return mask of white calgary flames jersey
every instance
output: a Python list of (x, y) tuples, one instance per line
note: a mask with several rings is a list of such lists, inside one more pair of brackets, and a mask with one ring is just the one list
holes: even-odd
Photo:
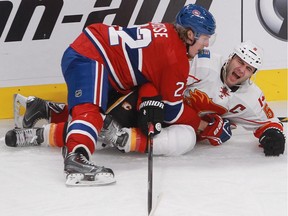
[(229, 120), (237, 125), (240, 125), (249, 130), (255, 130), (262, 126), (272, 122), (279, 122), (278, 118), (275, 117), (273, 112), (269, 107), (261, 90), (250, 80), (248, 80), (244, 83), (236, 90), (232, 91), (227, 85), (225, 85), (221, 79), (221, 72), (224, 62), (220, 55), (210, 54), (209, 50), (204, 50), (196, 56), (190, 63), (190, 71), (186, 90), (184, 94), (185, 101), (194, 108), (200, 117), (208, 113), (216, 113)]

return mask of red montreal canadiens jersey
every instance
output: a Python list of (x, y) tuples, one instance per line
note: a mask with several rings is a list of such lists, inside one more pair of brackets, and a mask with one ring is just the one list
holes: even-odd
[(99, 62), (105, 66), (109, 73), (109, 81), (116, 90), (123, 93), (129, 92), (134, 86), (138, 86), (148, 82), (150, 82), (155, 86), (162, 98), (165, 105), (165, 121), (168, 123), (176, 122), (183, 111), (182, 95), (186, 84), (189, 71), (189, 62), (187, 57), (185, 44), (180, 39), (173, 25), (168, 23), (147, 23), (149, 24), (128, 28), (117, 26), (108, 26), (104, 24), (93, 24), (84, 29), (83, 33), (71, 44), (72, 48), (82, 55)]

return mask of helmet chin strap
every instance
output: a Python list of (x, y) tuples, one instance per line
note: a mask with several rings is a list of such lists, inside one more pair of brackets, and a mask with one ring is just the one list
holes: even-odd
[(230, 60), (229, 58), (224, 64), (222, 68), (222, 69), (221, 73), (222, 71), (221, 75), (223, 80), (223, 84), (230, 89), (230, 88), (226, 83), (227, 70), (226, 70), (228, 63)]
[[(196, 39), (194, 39), (192, 43), (193, 44), (190, 44), (186, 43), (186, 51), (190, 57), (189, 52), (189, 48), (195, 44), (196, 43)], [(192, 41), (192, 40), (191, 39), (191, 41)]]
[(189, 46), (193, 46), (196, 42), (196, 40), (195, 37), (191, 45)]
[[(193, 44), (190, 44), (186, 42), (186, 47), (187, 53), (189, 53), (188, 50), (189, 52), (189, 47), (193, 46), (196, 42), (196, 39), (194, 31), (192, 29), (188, 29), (186, 33), (186, 39), (190, 40), (192, 43)], [(193, 40), (189, 38), (189, 36), (193, 38)]]

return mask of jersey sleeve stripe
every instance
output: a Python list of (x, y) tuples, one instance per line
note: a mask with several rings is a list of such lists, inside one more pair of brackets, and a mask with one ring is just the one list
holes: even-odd
[[(134, 85), (140, 85), (146, 82), (147, 82), (147, 80), (143, 75), (141, 71), (142, 69), (142, 53), (142, 49), (132, 49), (128, 46), (126, 44), (125, 49), (125, 54), (128, 53), (125, 56), (127, 63), (129, 62), (130, 76), (132, 77)], [(131, 64), (131, 62), (135, 62), (133, 63), (135, 64)], [(141, 70), (139, 70), (139, 66), (141, 69)], [(137, 63), (136, 65), (135, 63), (136, 61)], [(131, 69), (130, 67), (131, 65)], [(124, 51), (124, 48), (123, 49)]]
[(143, 58), (142, 53), (142, 49), (138, 49), (138, 70), (141, 71), (142, 71), (142, 64)]
[(126, 43), (122, 40), (122, 43), (121, 43), (124, 56), (125, 56), (126, 63), (128, 67), (132, 81), (134, 86), (138, 85), (137, 84), (137, 82), (133, 68), (131, 64), (130, 59), (128, 55), (127, 51), (125, 47), (126, 47)]
[(164, 116), (165, 122), (170, 124), (174, 123), (179, 119), (183, 112), (184, 108), (182, 101), (181, 99), (181, 101), (173, 102), (174, 103), (167, 101), (163, 101), (163, 102), (165, 105), (165, 118)]
[(106, 53), (104, 48), (103, 48), (101, 44), (93, 34), (88, 28), (85, 28), (84, 32), (87, 36), (92, 42), (94, 45), (99, 51), (103, 57), (104, 61), (105, 60), (107, 67), (108, 65), (109, 71), (110, 71), (113, 78), (121, 89), (125, 90), (124, 86), (123, 86), (118, 77)]
[[(142, 50), (141, 45), (137, 46), (137, 49), (131, 48), (123, 39), (122, 41), (122, 51), (125, 58), (126, 63), (130, 73), (131, 80), (134, 86), (147, 82), (146, 78), (142, 75)], [(130, 29), (126, 28), (120, 29), (125, 32), (130, 37), (134, 40), (137, 41), (137, 34), (138, 28), (132, 28)]]

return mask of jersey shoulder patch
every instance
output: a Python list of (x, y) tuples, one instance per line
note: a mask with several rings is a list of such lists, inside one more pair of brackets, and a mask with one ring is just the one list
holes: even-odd
[(210, 50), (206, 49), (202, 49), (204, 50), (199, 51), (198, 56), (198, 58), (210, 58)]

